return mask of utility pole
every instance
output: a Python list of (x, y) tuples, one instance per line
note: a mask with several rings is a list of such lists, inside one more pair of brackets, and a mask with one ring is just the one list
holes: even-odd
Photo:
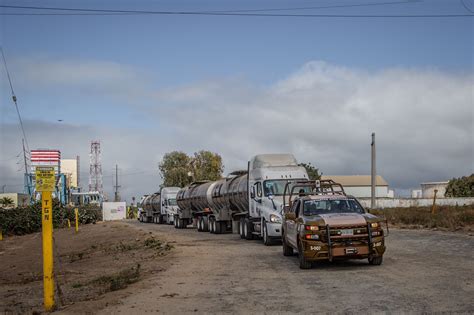
[(115, 196), (114, 201), (116, 202), (120, 201), (118, 189), (120, 186), (118, 184), (118, 166), (116, 163), (115, 174), (116, 179), (115, 182), (115, 187), (114, 185), (115, 191)]
[(30, 196), (32, 195), (30, 179), (29, 171), (28, 167), (26, 151), (25, 146), (25, 140), (23, 137), (22, 141), (23, 155), (24, 159), (25, 175), (25, 192)]
[(375, 133), (372, 133), (371, 152), (371, 209), (375, 209), (376, 205), (376, 156), (375, 137)]

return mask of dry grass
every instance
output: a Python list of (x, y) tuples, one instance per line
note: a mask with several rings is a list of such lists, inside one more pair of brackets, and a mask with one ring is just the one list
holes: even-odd
[(430, 229), (437, 228), (452, 231), (465, 230), (469, 231), (474, 230), (474, 206), (437, 206), (434, 214), (431, 213), (431, 207), (396, 208), (387, 209), (372, 211), (375, 214), (385, 215), (391, 225), (407, 228), (426, 228)]

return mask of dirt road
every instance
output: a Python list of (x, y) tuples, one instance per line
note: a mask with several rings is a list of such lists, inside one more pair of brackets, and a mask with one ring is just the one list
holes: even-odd
[(355, 261), (332, 263), (321, 263), (311, 270), (299, 270), (297, 257), (283, 257), (280, 246), (265, 247), (259, 240), (251, 241), (242, 240), (236, 235), (214, 235), (207, 233), (198, 233), (195, 229), (177, 230), (170, 226), (129, 222), (147, 231), (151, 231), (164, 236), (169, 241), (175, 240), (175, 252), (165, 271), (150, 279), (148, 288), (136, 291), (133, 295), (123, 299), (121, 304), (107, 307), (101, 313), (143, 313), (148, 312), (171, 313), (263, 313), (358, 312), (442, 312), (446, 311), (473, 313), (474, 279), (474, 237), (466, 235), (433, 231), (393, 230), (387, 240), (387, 251), (383, 266), (369, 266), (366, 261)]

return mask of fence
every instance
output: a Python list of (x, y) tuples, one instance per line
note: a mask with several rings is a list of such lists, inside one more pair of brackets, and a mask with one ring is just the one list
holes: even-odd
[[(419, 207), (423, 207), (430, 206), (434, 203), (432, 198), (376, 198), (376, 207), (381, 209), (386, 208), (400, 208)], [(436, 199), (436, 205), (441, 206), (453, 206), (474, 205), (474, 197), (464, 197), (460, 198), (442, 198)], [(370, 208), (371, 202), (370, 198), (358, 198), (359, 202), (366, 208)]]

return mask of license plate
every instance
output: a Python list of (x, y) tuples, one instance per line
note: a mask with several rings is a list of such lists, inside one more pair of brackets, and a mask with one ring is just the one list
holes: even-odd
[(342, 229), (341, 232), (341, 236), (352, 236), (353, 234), (353, 230), (351, 229)]
[(355, 248), (346, 248), (345, 250), (345, 254), (357, 254), (358, 252), (359, 251)]

